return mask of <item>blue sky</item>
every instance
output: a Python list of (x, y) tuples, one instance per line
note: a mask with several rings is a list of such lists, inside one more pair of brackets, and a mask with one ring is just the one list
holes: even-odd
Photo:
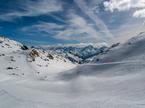
[(139, 33), (140, 32), (145, 31), (145, 27), (144, 23), (145, 19), (145, 0), (0, 0), (0, 34), (27, 44), (52, 44), (85, 43), (100, 43), (104, 42), (108, 43), (119, 42), (119, 41), (123, 42)]

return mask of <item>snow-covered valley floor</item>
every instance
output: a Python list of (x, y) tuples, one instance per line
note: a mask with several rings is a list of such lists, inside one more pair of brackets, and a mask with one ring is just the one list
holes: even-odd
[[(37, 75), (35, 78), (34, 71), (26, 64), (25, 66), (25, 62), (15, 65), (23, 68), (24, 73), (31, 77), (23, 77), (6, 75), (3, 68), (5, 68), (6, 65), (4, 61), (1, 65), (0, 82), (0, 108), (57, 108), (144, 108), (145, 106), (145, 75), (143, 67), (145, 67), (145, 63), (140, 62), (141, 64), (137, 66), (138, 62), (123, 63), (119, 64), (120, 70), (118, 67), (118, 63), (114, 63), (94, 65), (88, 65), (80, 66), (76, 69), (72, 69), (69, 74), (69, 72), (62, 74), (58, 75), (54, 80), (49, 80), (45, 81), (37, 79)], [(125, 66), (128, 67), (130, 66), (129, 70), (140, 70), (137, 72), (132, 72), (128, 70), (123, 74), (120, 73)], [(88, 72), (89, 68), (95, 71), (88, 76)], [(109, 66), (116, 65), (113, 69)], [(108, 67), (108, 70), (102, 69), (106, 67), (104, 66)], [(99, 69), (104, 71), (95, 70), (99, 68)], [(24, 59), (26, 57), (21, 57)], [(114, 70), (118, 70), (118, 72)], [(100, 67), (103, 66), (103, 68)], [(24, 61), (26, 60), (21, 60)]]
[[(50, 58), (48, 61), (43, 62), (42, 66), (38, 65), (38, 61), (36, 62), (29, 62), (28, 57), (28, 51), (17, 50), (17, 47), (16, 50), (10, 51), (9, 50), (5, 51), (1, 50), (0, 55), (0, 108), (145, 108), (145, 57), (143, 53), (139, 55), (139, 54), (127, 57), (121, 61), (109, 61), (97, 64), (74, 65), (64, 60), (60, 59), (52, 59), (60, 62), (56, 65), (60, 65), (59, 69), (55, 68), (53, 71), (56, 69), (56, 73), (55, 71), (54, 74), (50, 68), (51, 74), (47, 73), (46, 70), (39, 73), (37, 72), (42, 70), (44, 64), (47, 68), (47, 64), (54, 66)], [(66, 70), (60, 66), (61, 65), (68, 68)], [(106, 56), (106, 60), (109, 60)], [(37, 59), (41, 61), (39, 57)], [(42, 56), (41, 58), (46, 58)]]

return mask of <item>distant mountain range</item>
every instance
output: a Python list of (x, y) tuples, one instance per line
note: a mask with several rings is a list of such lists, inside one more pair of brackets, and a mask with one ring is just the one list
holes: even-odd
[(84, 63), (89, 62), (89, 59), (101, 53), (105, 52), (108, 48), (106, 44), (94, 45), (96, 44), (92, 45), (94, 44), (79, 44), (75, 45), (71, 44), (73, 45), (64, 45), (48, 46), (42, 46), (36, 47), (34, 48), (41, 49), (42, 49), (46, 51), (56, 53), (63, 56), (71, 61), (75, 63)]

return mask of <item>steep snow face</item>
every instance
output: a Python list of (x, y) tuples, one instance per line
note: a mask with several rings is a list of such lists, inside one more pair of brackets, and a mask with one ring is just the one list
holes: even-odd
[(9, 53), (15, 51), (21, 50), (21, 47), (23, 45), (15, 41), (8, 39), (9, 38), (0, 37), (0, 53)]

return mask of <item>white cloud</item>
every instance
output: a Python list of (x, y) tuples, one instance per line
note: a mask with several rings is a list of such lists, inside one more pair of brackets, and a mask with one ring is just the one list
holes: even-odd
[[(82, 11), (83, 12), (87, 15), (88, 15), (88, 16), (100, 30), (101, 31), (103, 31), (104, 35), (105, 36), (107, 36), (104, 38), (110, 39), (114, 38), (113, 37), (112, 33), (110, 32), (108, 28), (102, 20), (96, 15), (92, 9), (92, 7), (89, 7), (87, 3), (86, 4), (85, 0), (74, 0), (75, 2)], [(94, 1), (92, 2), (94, 2), (98, 3), (97, 2), (96, 0)]]
[(51, 33), (55, 33), (61, 29), (65, 28), (64, 27), (63, 25), (59, 25), (55, 23), (44, 22), (40, 22), (40, 23), (30, 26), (28, 26), (24, 27), (20, 30), (24, 32), (30, 32), (28, 33), (33, 32), (40, 32)]
[(133, 9), (134, 11), (133, 15), (134, 17), (145, 18), (145, 0), (109, 0), (111, 1), (106, 1), (105, 0), (104, 5), (106, 9), (107, 10), (108, 10), (112, 12), (114, 12), (114, 10), (123, 11), (124, 11), (128, 10)]
[(135, 11), (133, 15), (135, 17), (145, 18), (145, 9), (142, 9)]
[(33, 35), (34, 32), (34, 35), (41, 33), (42, 34), (41, 36), (43, 35), (48, 36), (46, 35), (50, 36), (50, 35), (47, 34), (51, 34), (51, 38), (52, 37), (57, 39), (66, 40), (72, 40), (80, 42), (99, 42), (106, 41), (104, 40), (106, 39), (101, 36), (103, 35), (96, 31), (96, 30), (93, 26), (93, 25), (88, 23), (87, 20), (80, 16), (75, 14), (76, 13), (72, 13), (67, 16), (69, 16), (68, 20), (68, 24), (66, 25), (62, 25), (54, 23), (44, 22), (40, 22), (37, 24), (35, 24), (31, 26), (27, 26), (22, 28), (21, 31), (31, 35)]
[(8, 20), (10, 21), (16, 18), (18, 18), (26, 16), (37, 16), (45, 14), (49, 14), (49, 13), (58, 11), (62, 11), (63, 9), (61, 2), (58, 1), (60, 0), (39, 0), (37, 1), (25, 0), (23, 4), (20, 4), (19, 8), (21, 9), (19, 10), (11, 10), (10, 12), (0, 15), (0, 19), (3, 20)]
[(103, 38), (102, 38), (100, 33), (96, 31), (96, 29), (92, 26), (94, 25), (89, 24), (84, 18), (80, 16), (75, 14), (72, 14), (68, 16), (70, 17), (70, 18), (68, 27), (63, 31), (59, 32), (55, 37), (60, 39), (71, 40), (77, 40), (81, 42), (83, 41), (84, 43), (84, 41), (87, 42), (91, 41), (92, 42), (104, 41)]

